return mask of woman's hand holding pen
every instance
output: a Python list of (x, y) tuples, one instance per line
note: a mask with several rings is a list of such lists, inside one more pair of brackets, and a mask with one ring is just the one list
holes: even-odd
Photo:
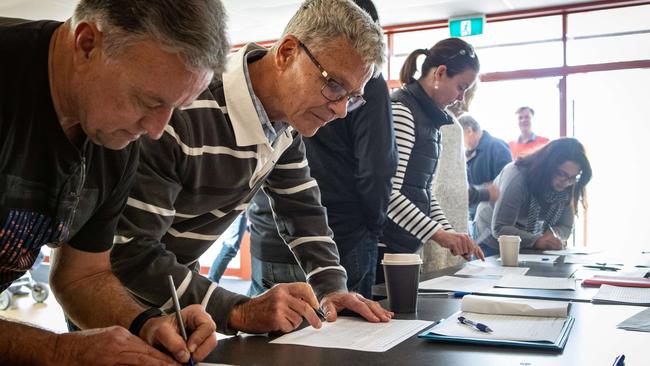
[(440, 245), (450, 250), (453, 255), (463, 257), (467, 260), (471, 260), (472, 254), (483, 261), (485, 258), (484, 254), (480, 248), (467, 234), (448, 231), (440, 229), (430, 238)]
[(216, 330), (216, 326), (210, 315), (198, 304), (194, 304), (186, 307), (181, 311), (188, 336), (187, 344), (183, 339), (179, 331), (177, 323), (174, 314), (150, 319), (144, 325), (141, 331), (141, 337), (148, 343), (154, 346), (162, 347), (172, 354), (177, 361), (184, 363), (188, 362), (191, 354), (194, 361), (201, 361), (217, 346)]

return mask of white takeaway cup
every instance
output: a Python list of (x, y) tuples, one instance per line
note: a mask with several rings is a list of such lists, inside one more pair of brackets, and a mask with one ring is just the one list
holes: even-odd
[(521, 239), (519, 236), (505, 235), (501, 235), (498, 240), (502, 266), (518, 266), (518, 257), (520, 246)]

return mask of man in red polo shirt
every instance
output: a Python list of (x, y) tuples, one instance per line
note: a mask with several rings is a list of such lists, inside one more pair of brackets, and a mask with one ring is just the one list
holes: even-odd
[(512, 154), (514, 160), (516, 160), (519, 156), (528, 154), (530, 152), (548, 143), (549, 139), (545, 137), (539, 136), (532, 132), (532, 122), (535, 112), (531, 107), (524, 106), (517, 109), (515, 113), (517, 115), (519, 128), (521, 133), (517, 140), (509, 142), (509, 144)]

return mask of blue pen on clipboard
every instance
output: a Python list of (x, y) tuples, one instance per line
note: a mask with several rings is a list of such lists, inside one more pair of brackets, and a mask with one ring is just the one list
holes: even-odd
[(419, 291), (418, 296), (429, 297), (448, 297), (461, 298), (467, 295), (473, 294), (471, 292), (461, 291), (457, 291), (455, 292), (420, 292)]
[(623, 366), (625, 363), (625, 355), (618, 355), (614, 361), (613, 366)]
[(470, 326), (482, 332), (489, 333), (493, 331), (486, 325), (481, 323), (474, 322), (462, 316), (460, 316), (459, 318), (458, 316), (458, 321), (463, 324), (466, 325)]
[[(184, 341), (187, 343), (188, 339), (187, 335), (182, 318), (180, 305), (174, 282), (172, 275), (168, 275), (171, 297), (173, 301), (174, 307), (177, 323)], [(196, 366), (190, 354), (189, 362), (185, 365), (192, 366)]]

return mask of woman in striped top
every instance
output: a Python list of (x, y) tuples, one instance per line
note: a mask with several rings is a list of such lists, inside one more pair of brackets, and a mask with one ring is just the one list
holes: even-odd
[[(398, 168), (393, 179), (393, 188), (387, 214), (389, 219), (385, 225), (381, 242), (386, 248), (379, 248), (386, 252), (416, 252), (427, 240), (432, 239), (456, 255), (469, 259), (473, 255), (483, 259), (483, 253), (467, 234), (455, 232), (447, 220), (436, 199), (432, 195), (431, 187), (441, 149), (440, 127), (454, 122), (452, 117), (443, 110), (457, 101), (462, 101), (466, 90), (474, 84), (479, 70), (479, 61), (471, 45), (456, 37), (440, 41), (430, 49), (417, 49), (408, 56), (400, 73), (402, 88), (391, 95), (396, 140), (399, 156)], [(419, 78), (415, 80), (417, 57), (425, 55), (419, 74)]]

